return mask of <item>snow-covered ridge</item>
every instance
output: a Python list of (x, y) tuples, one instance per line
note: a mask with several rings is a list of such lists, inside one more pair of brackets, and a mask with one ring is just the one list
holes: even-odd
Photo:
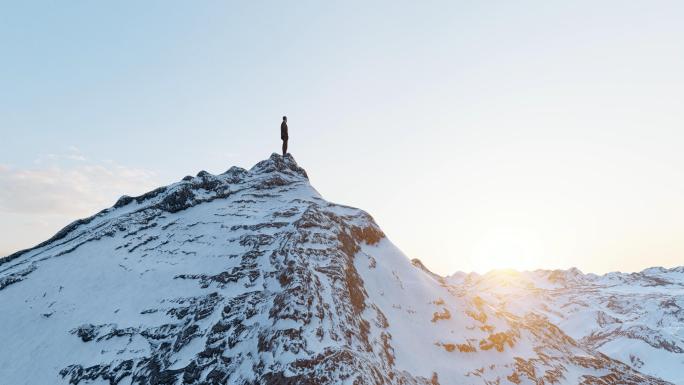
[(158, 188), (137, 197), (123, 196), (110, 208), (105, 209), (90, 217), (77, 220), (68, 225), (49, 239), (30, 249), (22, 250), (0, 259), (0, 265), (27, 253), (61, 240), (71, 234), (81, 226), (89, 224), (94, 221), (102, 221), (111, 219), (112, 214), (119, 215), (129, 214), (152, 208), (172, 213), (180, 211), (201, 203), (220, 198), (224, 198), (240, 189), (263, 189), (277, 185), (283, 185), (297, 181), (308, 180), (308, 176), (303, 168), (299, 167), (291, 156), (282, 157), (274, 153), (269, 159), (259, 162), (248, 171), (243, 168), (234, 166), (224, 173), (219, 175), (214, 175), (202, 170), (195, 177), (187, 176), (180, 181), (171, 185)]
[(411, 261), (389, 241), (370, 215), (359, 209), (327, 202), (310, 184), (306, 173), (291, 157), (274, 154), (249, 170), (234, 167), (219, 176), (204, 172), (137, 197), (122, 197), (114, 206), (68, 226), (49, 241), (1, 260), (0, 272), (0, 383), (17, 384), (362, 384), (526, 384), (537, 383), (586, 384), (665, 384), (674, 377), (671, 372), (643, 374), (639, 369), (600, 353), (594, 344), (573, 337), (549, 315), (532, 308), (525, 312), (505, 308), (494, 279), (466, 282), (433, 274), (417, 260)]

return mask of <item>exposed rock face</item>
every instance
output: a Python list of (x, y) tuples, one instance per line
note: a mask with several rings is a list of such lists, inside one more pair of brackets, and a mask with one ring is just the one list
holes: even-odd
[[(420, 262), (412, 263), (391, 244), (367, 212), (323, 201), (292, 157), (275, 155), (247, 170), (235, 167), (218, 176), (205, 172), (137, 197), (123, 197), (111, 208), (72, 224), (44, 243), (0, 260), (0, 377), (9, 384), (396, 384), (476, 384), (503, 383), (665, 384), (574, 340), (543, 316), (533, 312), (518, 314), (504, 310), (496, 301), (470, 293), (468, 289), (429, 272)], [(606, 313), (603, 323), (616, 322)]]

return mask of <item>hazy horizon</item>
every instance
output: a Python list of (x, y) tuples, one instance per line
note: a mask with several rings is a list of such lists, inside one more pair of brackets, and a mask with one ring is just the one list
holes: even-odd
[(290, 152), (309, 174), (313, 186), (329, 201), (362, 208), (372, 215), (388, 236), (409, 258), (419, 258), (428, 268), (442, 275), (499, 268), (526, 270), (576, 267), (585, 272), (638, 271), (651, 266), (684, 266), (683, 146), (684, 64), (684, 4), (672, 1), (639, 3), (581, 1), (558, 4), (543, 2), (366, 2), (281, 4), (277, 2), (231, 3), (136, 2), (45, 4), (31, 1), (4, 5), (0, 34), (4, 59), (0, 64), (0, 155), (0, 256), (41, 243), (72, 221), (111, 206), (120, 195), (137, 195), (204, 170), (218, 174), (235, 165), (247, 168), (280, 149), (280, 116), (289, 116)]

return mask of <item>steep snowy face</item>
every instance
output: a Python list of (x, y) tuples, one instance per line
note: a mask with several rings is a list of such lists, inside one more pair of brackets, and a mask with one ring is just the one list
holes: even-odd
[(219, 176), (204, 172), (138, 197), (122, 197), (113, 207), (70, 225), (42, 245), (0, 259), (0, 383), (17, 384), (443, 384), (528, 383), (603, 384), (665, 384), (662, 380), (644, 375), (577, 342), (542, 316), (503, 311), (496, 301), (492, 302), (427, 271), (418, 261), (411, 262), (390, 243), (369, 215), (361, 210), (326, 202), (309, 183), (307, 173), (289, 156), (274, 155), (249, 170), (234, 167)]
[(494, 272), (481, 276), (474, 274), (449, 278), (449, 282), (470, 293), (477, 293), (501, 310), (520, 315), (527, 314), (536, 314), (555, 324), (585, 348), (598, 351), (626, 363), (636, 370), (684, 385), (684, 267), (669, 269), (659, 267), (647, 269), (638, 273), (611, 273), (601, 276), (585, 274), (576, 269), (517, 273), (513, 272)]
[(351, 376), (366, 384), (391, 380), (419, 383), (409, 375), (396, 372), (391, 363), (385, 335), (369, 336), (370, 323), (380, 321), (361, 317), (366, 305), (362, 284), (352, 264), (359, 242), (376, 243), (383, 235), (364, 211), (326, 203), (310, 185), (305, 172), (291, 157), (274, 155), (248, 171), (236, 167), (217, 177), (204, 172), (136, 198), (122, 197), (113, 208), (73, 224), (37, 248), (8, 257), (0, 267), (0, 306), (2, 379), (11, 384), (88, 383), (92, 381), (141, 384), (212, 383), (282, 383), (285, 378), (296, 383), (339, 383)]

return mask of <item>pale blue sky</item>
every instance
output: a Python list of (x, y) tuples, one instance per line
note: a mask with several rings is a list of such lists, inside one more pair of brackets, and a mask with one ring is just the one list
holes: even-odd
[(282, 114), (290, 116), (290, 151), (308, 172), (315, 187), (329, 200), (362, 207), (372, 214), (394, 242), (411, 257), (418, 257), (439, 273), (509, 267), (530, 269), (576, 266), (585, 271), (636, 270), (651, 265), (684, 265), (684, 150), (684, 22), (684, 3), (673, 1), (592, 1), (296, 2), (159, 1), (155, 2), (23, 1), (0, 4), (0, 256), (42, 241), (71, 220), (112, 204), (122, 194), (135, 194), (204, 169), (218, 174), (233, 165), (248, 167), (279, 149), (279, 124)]

